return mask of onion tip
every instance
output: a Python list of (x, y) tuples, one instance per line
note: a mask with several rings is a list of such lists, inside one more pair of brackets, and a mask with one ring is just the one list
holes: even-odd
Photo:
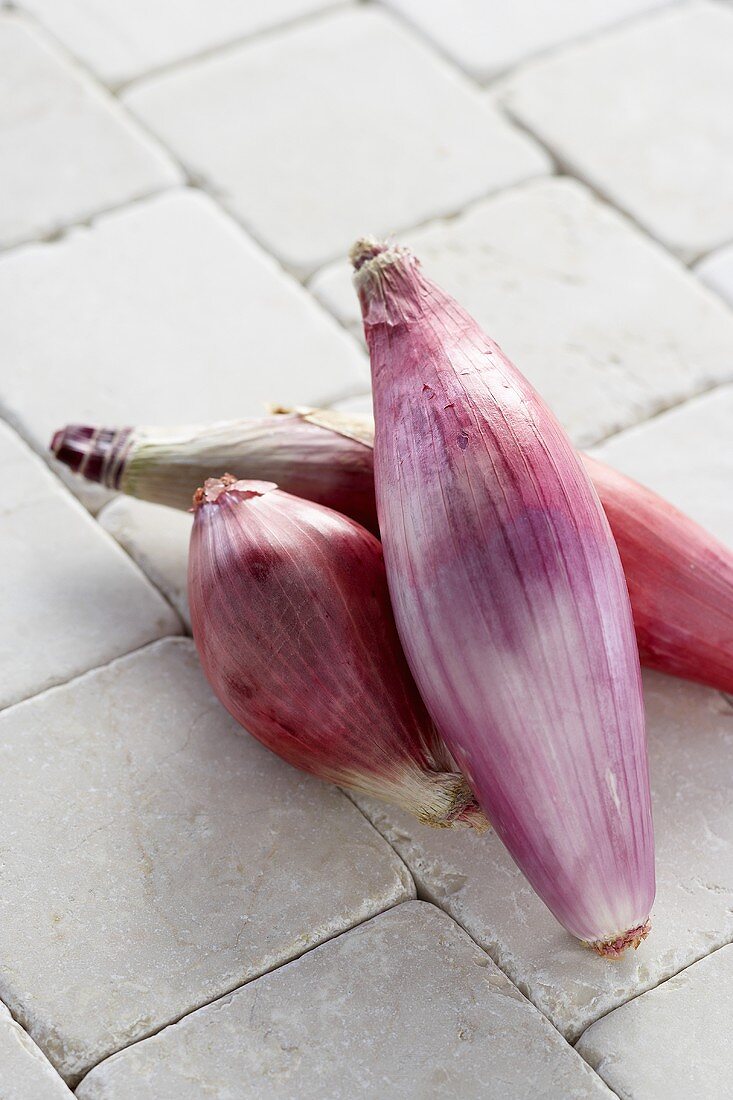
[(195, 513), (202, 504), (216, 504), (222, 494), (233, 490), (242, 500), (263, 496), (267, 493), (278, 488), (277, 483), (255, 480), (242, 480), (229, 473), (226, 473), (219, 478), (207, 478), (202, 487), (197, 488), (193, 496), (191, 512)]
[(628, 947), (636, 950), (651, 931), (651, 922), (648, 920), (643, 923), (617, 936), (602, 940), (587, 942), (591, 948), (603, 957), (616, 960), (620, 959)]

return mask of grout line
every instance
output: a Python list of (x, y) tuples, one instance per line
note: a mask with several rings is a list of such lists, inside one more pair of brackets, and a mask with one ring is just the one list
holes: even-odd
[[(32, 1045), (40, 1054), (45, 1064), (45, 1069), (50, 1070), (58, 1079), (71, 1092), (68, 1085), (57, 1068), (30, 1032), (16, 1016), (10, 1007), (4, 999), (0, 999), (0, 1005), (5, 1008), (14, 1024), (19, 1027)], [(0, 1081), (0, 1087), (8, 1082), (6, 1081)]]
[[(139, 653), (151, 646), (172, 638), (189, 638), (184, 624), (179, 613), (173, 608), (173, 612), (183, 629), (182, 633), (170, 633), (151, 638), (128, 651), (117, 655), (99, 665), (77, 671), (66, 679), (59, 679), (28, 695), (0, 706), (0, 716), (4, 715), (15, 707), (29, 704), (50, 692), (59, 690), (72, 684), (83, 677), (107, 668), (116, 661), (121, 660)], [(157, 594), (157, 589), (138, 565), (134, 563), (136, 567), (154, 590)], [(123, 548), (116, 545), (124, 553)]]
[(7, 245), (0, 245), (0, 259), (19, 250), (38, 245), (47, 245), (59, 243), (78, 229), (93, 229), (97, 220), (126, 210), (173, 191), (179, 190), (186, 186), (185, 179), (174, 183), (162, 185), (149, 191), (142, 192), (118, 203), (103, 207), (83, 217), (36, 236), (30, 236)]
[[(719, 243), (701, 253), (696, 262), (699, 263), (715, 255), (716, 253), (733, 247), (733, 236), (732, 236)], [(723, 0), (723, 2), (730, 2), (730, 0)]]
[[(509, 76), (518, 72), (526, 66), (546, 59), (562, 52), (566, 49), (593, 41), (614, 31), (655, 17), (672, 8), (686, 5), (690, 0), (668, 0), (660, 7), (643, 10), (628, 15), (607, 25), (589, 29), (549, 46), (516, 58), (507, 65), (483, 79), (463, 66), (459, 58), (448, 51), (416, 21), (397, 8), (392, 7), (388, 0), (375, 0), (373, 5), (387, 12), (409, 32), (430, 48), (434, 54), (459, 72), (479, 92), (492, 92)], [(524, 130), (530, 136), (537, 137), (528, 130)], [(371, 3), (371, 0), (361, 0), (362, 3)]]
[(463, 68), (459, 60), (448, 51), (434, 38), (427, 33), (417, 22), (413, 22), (408, 15), (398, 8), (393, 6), (386, 0), (361, 0), (362, 3), (368, 3), (372, 8), (385, 13), (395, 21), (406, 33), (414, 38), (443, 64), (448, 66), (452, 69), (463, 79), (470, 84), (474, 92), (483, 92), (483, 86), (480, 80), (468, 70)]
[(92, 1065), (87, 1068), (75, 1082), (74, 1089), (78, 1088), (87, 1075), (110, 1059), (154, 1037), (163, 1031), (178, 1024), (198, 1012), (228, 998), (251, 985), (257, 981), (286, 967), (322, 947), (335, 941), (396, 908), (416, 899), (409, 898), (393, 902), (377, 912), (373, 913), (305, 948), (300, 952), (278, 962), (210, 999), (178, 1015), (145, 1034), (131, 1040), (111, 1053), (105, 1055)]
[(714, 382), (671, 403), (662, 405), (653, 412), (642, 419), (626, 425), (592, 442), (576, 448), (579, 450), (589, 451), (601, 446), (633, 430), (644, 427), (670, 412), (678, 410), (700, 398), (704, 397), (733, 384), (733, 375), (731, 378)]
[(190, 641), (190, 637), (184, 633), (179, 634), (166, 634), (142, 643), (138, 646), (124, 653), (115, 656), (102, 663), (76, 673), (67, 679), (47, 686), (33, 694), (6, 705), (0, 708), (0, 716), (3, 716), (14, 708), (27, 706), (50, 693), (55, 692), (72, 685), (91, 675), (107, 669), (116, 663), (127, 659), (157, 645), (173, 640)]
[[(475, 205), (542, 181), (555, 178), (556, 172), (550, 171), (522, 177), (490, 188), (465, 200), (460, 207), (452, 207), (442, 212), (438, 211), (417, 222), (404, 224), (377, 235), (389, 239), (410, 235), (429, 228), (437, 223), (448, 224), (458, 219)], [(299, 281), (309, 290), (311, 281), (325, 269), (339, 263), (344, 263), (347, 258), (346, 251), (342, 254), (333, 254), (318, 261), (303, 274)], [(541, 142), (535, 140), (535, 144), (542, 148)]]
[(509, 76), (520, 72), (526, 67), (549, 60), (569, 49), (578, 48), (616, 32), (628, 29), (632, 26), (645, 23), (655, 18), (661, 17), (673, 8), (686, 6), (690, 0), (667, 0), (662, 5), (637, 11), (629, 14), (611, 23), (580, 32), (552, 45), (542, 47), (536, 51), (516, 59), (484, 80), (479, 80), (479, 86), (488, 91), (492, 91)]
[(304, 12), (286, 19), (276, 25), (267, 25), (203, 49), (197, 52), (161, 64), (132, 77), (115, 82), (111, 82), (104, 84), (116, 97), (150, 80), (172, 76), (189, 67), (204, 63), (219, 56), (225, 57), (230, 53), (255, 42), (274, 38), (280, 33), (286, 33), (328, 18), (338, 12), (352, 8), (353, 4), (348, 0), (330, 0), (324, 6), (313, 11)]
[(137, 499), (120, 492), (102, 506), (98, 514), (89, 517), (98, 527), (103, 536), (111, 541), (124, 555), (160, 597), (175, 617), (181, 629), (179, 634), (165, 635), (161, 637), (177, 637), (192, 638), (192, 630), (180, 611), (174, 604), (166, 592), (155, 582), (147, 571), (128, 548), (110, 531), (101, 524), (99, 517), (120, 497), (132, 500)]
[(573, 179), (586, 187), (596, 200), (623, 217), (638, 232), (647, 240), (663, 251), (668, 257), (672, 257), (682, 266), (688, 268), (694, 261), (687, 262), (682, 255), (654, 236), (631, 212), (618, 202), (598, 184), (586, 176), (581, 169), (547, 143), (547, 139), (533, 130), (532, 126), (515, 113), (509, 102), (503, 99), (497, 99), (496, 106), (507, 119), (525, 134), (535, 140), (543, 149), (557, 167), (557, 174), (563, 177)]
[(574, 1049), (588, 1030), (595, 1024), (611, 1015), (620, 1009), (659, 989), (672, 980), (706, 959), (711, 957), (730, 946), (733, 940), (721, 944), (696, 958), (689, 961), (678, 970), (661, 979), (658, 983), (643, 991), (632, 995), (621, 1004), (601, 1014), (589, 1024), (584, 1029), (572, 1045)]
[[(542, 1008), (537, 1005), (530, 995), (530, 980), (521, 982), (511, 975), (499, 959), (500, 943), (498, 938), (493, 941), (493, 952), (491, 946), (484, 946), (464, 924), (461, 916), (449, 910), (438, 896), (422, 885), (419, 875), (404, 856), (397, 852), (406, 864), (415, 882), (418, 900), (426, 901), (446, 913), (489, 958), (535, 1009), (573, 1049), (581, 1037), (592, 1024), (648, 992), (658, 988), (668, 980), (723, 948), (733, 943), (733, 932), (730, 933), (731, 938), (694, 958), (689, 960), (677, 970), (661, 978), (647, 989), (631, 995), (625, 1000), (590, 1020), (579, 1034), (573, 1039), (563, 1034)], [(377, 821), (368, 816), (374, 827), (384, 838), (393, 850), (397, 851)], [(389, 829), (389, 821), (384, 829)]]

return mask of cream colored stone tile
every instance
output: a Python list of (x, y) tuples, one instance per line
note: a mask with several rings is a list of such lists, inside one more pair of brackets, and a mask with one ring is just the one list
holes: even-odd
[(238, 728), (207, 690), (191, 641), (171, 638), (9, 710), (0, 717), (0, 762), (3, 778), (0, 825), (3, 848), (0, 878), (0, 996), (65, 1078), (72, 1084), (97, 1061), (283, 962), (412, 895), (414, 886), (404, 866), (344, 794), (289, 767)]
[(269, 0), (265, 3), (245, 3), (240, 0), (123, 0), (93, 0), (81, 3), (77, 0), (23, 0), (23, 8), (32, 12), (81, 60), (107, 82), (117, 84), (140, 76), (149, 70), (172, 64), (194, 55), (225, 46), (231, 41), (265, 30), (271, 30), (288, 21), (338, 4), (340, 0)]
[(414, 902), (395, 908), (138, 1045), (120, 1053), (91, 1072), (78, 1091), (79, 1100), (137, 1100), (143, 1093), (159, 1100), (197, 1100), (204, 1095), (241, 1100), (325, 1100), (351, 1100), (355, 1097), (378, 1097), (382, 1100), (453, 1100), (523, 1100), (536, 1096), (550, 1100), (611, 1097), (604, 1084), (455, 924), (431, 905)]
[(694, 1097), (722, 1098), (729, 1095), (733, 1073), (733, 1044), (731, 1040), (731, 1020), (733, 1016), (733, 946), (727, 946), (695, 964), (655, 989), (616, 1010), (590, 1027), (580, 1039), (577, 1049), (607, 1082), (617, 1095), (628, 1100), (689, 1100)]
[(26, 1033), (13, 1019), (4, 1005), (0, 1005), (0, 1095), (3, 1100), (73, 1100), (73, 1095), (42, 1053)]
[(153, 583), (173, 605), (190, 628), (187, 588), (188, 549), (193, 518), (189, 513), (120, 495), (98, 515), (99, 524), (121, 545)]
[(467, 201), (549, 170), (549, 160), (536, 144), (506, 121), (467, 80), (381, 10), (356, 7), (228, 51), (133, 87), (122, 99), (169, 146), (194, 174), (204, 179), (248, 229), (286, 264), (302, 273), (346, 253), (356, 237), (370, 232), (385, 233), (460, 209)]
[(0, 467), (3, 471), (4, 498), (0, 516), (0, 575), (2, 579), (2, 632), (0, 636), (0, 707), (10, 705), (168, 634), (178, 634), (181, 629), (178, 617), (139, 571), (8, 427), (0, 424)]
[(0, 14), (0, 247), (44, 236), (108, 209), (181, 182), (181, 174), (168, 155), (121, 108), (32, 25), (12, 14)]
[(696, 272), (700, 279), (733, 307), (733, 243), (709, 255), (696, 266)]
[[(364, 355), (347, 333), (293, 280), (283, 273), (212, 200), (196, 191), (181, 189), (100, 219), (91, 229), (76, 230), (61, 242), (27, 247), (0, 258), (0, 337), (4, 369), (0, 385), (0, 409), (43, 454), (55, 429), (68, 422), (118, 425), (191, 423), (263, 414), (267, 402), (317, 405), (369, 382)], [(67, 484), (76, 489), (79, 480), (67, 474)]]
[(598, 457), (657, 492), (700, 523), (733, 549), (733, 386), (723, 386), (618, 435), (593, 450)]
[(511, 113), (539, 137), (572, 172), (590, 182), (616, 205), (629, 213), (657, 239), (689, 261), (733, 238), (733, 112), (730, 105), (733, 98), (733, 10), (726, 4), (697, 0), (693, 3), (675, 4), (657, 14), (531, 63), (511, 76), (501, 97)]
[(534, 54), (555, 48), (572, 39), (588, 36), (662, 5), (669, 0), (576, 0), (477, 0), (387, 0), (388, 5), (400, 13), (431, 40), (438, 49), (449, 54), (457, 64), (479, 80), (488, 80)]

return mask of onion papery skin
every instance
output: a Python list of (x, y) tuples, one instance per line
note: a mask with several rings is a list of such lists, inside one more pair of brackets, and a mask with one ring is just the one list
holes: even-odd
[(362, 424), (352, 416), (327, 410), (295, 409), (265, 417), (226, 421), (212, 424), (172, 427), (112, 428), (70, 424), (54, 433), (49, 450), (66, 467), (92, 481), (141, 499), (187, 510), (196, 489), (213, 473), (225, 469), (237, 477), (273, 481), (295, 495), (321, 503), (348, 515), (375, 531), (376, 527), (371, 439), (366, 443), (361, 437)]
[(583, 461), (603, 505), (619, 551), (629, 591), (641, 663), (650, 668), (705, 684), (726, 692), (733, 692), (733, 553), (708, 532), (660, 496), (590, 456), (583, 456)]
[(600, 503), (572, 445), (547, 406), (496, 345), (453, 299), (424, 277), (410, 251), (363, 240), (351, 253), (372, 368), (375, 420), (375, 481), (379, 523), (396, 622), (413, 675), (439, 730), (504, 844), (541, 898), (568, 932), (604, 953), (618, 954), (622, 944), (636, 944), (645, 933), (655, 890), (653, 834), (640, 672), (629, 599), (617, 550)]
[(190, 549), (188, 587), (193, 634), (204, 672), (216, 695), (236, 720), (266, 746), (294, 766), (342, 786), (398, 804), (432, 826), (471, 825), (481, 830), (487, 825), (464, 778), (457, 773), (419, 697), (402, 652), (390, 607), (381, 543), (358, 524), (332, 510), (279, 491), (273, 483), (226, 478), (209, 480), (196, 494)]
[[(60, 461), (87, 479), (155, 503), (188, 509), (193, 488), (214, 469), (236, 470), (238, 476), (276, 481), (284, 490), (328, 506), (354, 518), (372, 531), (378, 532), (373, 466), (374, 419), (361, 415), (346, 415), (328, 410), (305, 409), (260, 419), (235, 421), (189, 428), (97, 428), (72, 424), (54, 434), (51, 450)], [(645, 666), (733, 693), (733, 551), (661, 497), (593, 457), (580, 455), (605, 511), (619, 551), (630, 596), (641, 663)]]

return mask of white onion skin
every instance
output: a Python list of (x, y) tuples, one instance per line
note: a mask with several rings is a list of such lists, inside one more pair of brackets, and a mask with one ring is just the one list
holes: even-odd
[(532, 387), (457, 303), (423, 276), (411, 253), (366, 242), (357, 248), (357, 284), (371, 360), (375, 414), (375, 477), (378, 514), (393, 608), (404, 649), (424, 701), (502, 841), (543, 901), (569, 933), (611, 955), (642, 937), (655, 893), (653, 834), (639, 662), (628, 595), (616, 546), (592, 484), (563, 429)]

